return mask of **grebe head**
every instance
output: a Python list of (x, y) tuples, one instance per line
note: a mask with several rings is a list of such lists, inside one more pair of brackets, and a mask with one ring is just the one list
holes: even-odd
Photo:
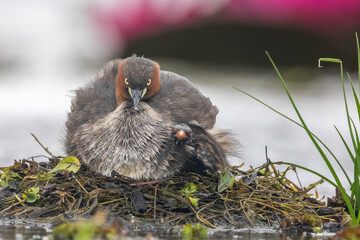
[(159, 91), (161, 86), (160, 75), (160, 68), (158, 63), (148, 59), (140, 57), (134, 57), (134, 56), (122, 60), (119, 65), (118, 70), (118, 74), (116, 80), (116, 93), (117, 105), (119, 105), (123, 102), (127, 100), (132, 100), (134, 105), (135, 109), (137, 109), (138, 105), (141, 100), (145, 100), (150, 98)]

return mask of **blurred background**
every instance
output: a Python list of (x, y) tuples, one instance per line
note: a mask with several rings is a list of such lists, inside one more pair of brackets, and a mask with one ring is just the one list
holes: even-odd
[[(63, 154), (62, 139), (65, 133), (64, 125), (72, 96), (71, 91), (81, 86), (90, 79), (111, 59), (136, 54), (158, 61), (162, 69), (172, 71), (187, 77), (207, 95), (220, 110), (216, 127), (231, 129), (238, 137), (242, 144), (242, 159), (231, 159), (231, 163), (237, 165), (245, 162), (245, 169), (251, 166), (255, 167), (265, 162), (265, 146), (268, 146), (268, 155), (272, 161), (289, 161), (317, 169), (326, 176), (331, 176), (303, 130), (272, 112), (248, 97), (233, 89), (232, 86), (245, 90), (292, 117), (296, 117), (273, 69), (265, 54), (265, 50), (269, 51), (288, 83), (297, 104), (313, 132), (323, 139), (344, 164), (350, 174), (353, 167), (334, 129), (334, 124), (344, 133), (346, 129), (345, 110), (343, 104), (338, 66), (326, 63), (323, 69), (317, 69), (318, 57), (333, 57), (342, 58), (346, 70), (356, 80), (356, 55), (355, 32), (360, 29), (360, 2), (356, 0), (330, 1), (322, 0), (184, 0), (180, 1), (166, 0), (86, 0), (76, 1), (64, 0), (56, 2), (41, 0), (29, 1), (21, 0), (15, 1), (5, 0), (0, 3), (0, 166), (7, 166), (15, 160), (45, 154), (29, 133), (35, 134), (41, 142), (57, 155)], [(315, 182), (318, 178), (301, 170), (299, 176), (303, 185)], [(334, 189), (324, 183), (319, 189), (320, 194), (333, 195)]]

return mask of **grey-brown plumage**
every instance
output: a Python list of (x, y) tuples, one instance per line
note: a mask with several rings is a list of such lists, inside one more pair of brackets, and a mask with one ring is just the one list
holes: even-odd
[[(156, 63), (147, 59), (135, 57), (131, 57), (124, 60), (119, 59), (109, 62), (101, 72), (86, 86), (75, 91), (76, 96), (73, 100), (66, 124), (67, 130), (65, 145), (67, 154), (76, 156), (93, 170), (106, 175), (110, 175), (112, 171), (136, 179), (158, 179), (179, 173), (189, 166), (194, 166), (200, 168), (207, 168), (207, 164), (213, 165), (217, 160), (222, 162), (212, 168), (221, 170), (226, 164), (222, 148), (210, 134), (204, 131), (213, 127), (218, 111), (217, 107), (185, 78), (171, 72), (161, 71)], [(202, 135), (194, 136), (194, 140), (199, 139), (197, 144), (209, 144), (220, 150), (221, 160), (213, 159), (205, 163), (197, 156), (211, 156), (207, 153), (199, 155), (199, 148), (179, 146), (170, 139), (172, 126), (182, 122), (187, 123), (194, 121), (199, 124), (198, 128), (203, 129)]]
[(110, 175), (113, 170), (122, 175), (137, 179), (155, 179), (165, 177), (175, 173), (179, 172), (186, 159), (191, 157), (185, 150), (174, 145), (169, 139), (171, 127), (170, 121), (162, 116), (145, 103), (140, 103), (138, 111), (134, 109), (130, 102), (125, 102), (117, 108), (94, 123), (85, 123), (78, 128), (71, 143), (75, 150), (72, 154), (77, 156), (89, 166), (93, 170), (101, 173), (105, 175)]
[(179, 123), (186, 123), (196, 120), (199, 124), (199, 125), (206, 129), (212, 129), (216, 121), (216, 116), (218, 113), (218, 108), (211, 103), (210, 99), (206, 97), (186, 78), (174, 73), (165, 71), (161, 71), (162, 86), (158, 93), (148, 100), (147, 103), (155, 109), (169, 115), (174, 122)]

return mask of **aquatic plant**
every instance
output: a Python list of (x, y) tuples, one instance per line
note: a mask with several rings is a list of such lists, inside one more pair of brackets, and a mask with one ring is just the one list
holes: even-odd
[(183, 226), (182, 233), (182, 238), (183, 240), (202, 239), (207, 239), (208, 235), (208, 229), (204, 226), (199, 223), (195, 224), (187, 224)]
[[(345, 202), (351, 217), (350, 225), (358, 225), (360, 220), (359, 204), (360, 198), (360, 186), (359, 182), (360, 174), (360, 144), (358, 126), (355, 122), (360, 123), (360, 105), (359, 101), (360, 87), (360, 51), (358, 35), (355, 33), (356, 38), (358, 62), (359, 92), (358, 94), (355, 89), (349, 74), (347, 74), (349, 79), (350, 84), (356, 106), (357, 114), (359, 122), (355, 121), (351, 118), (345, 89), (343, 69), (342, 61), (340, 59), (330, 58), (319, 58), (319, 67), (322, 67), (320, 62), (327, 62), (338, 63), (340, 67), (341, 82), (346, 112), (346, 117), (351, 140), (353, 151), (336, 126), (334, 126), (348, 153), (350, 159), (354, 165), (353, 180), (351, 180), (349, 176), (338, 159), (322, 140), (320, 140), (308, 127), (297, 107), (286, 84), (286, 83), (274, 62), (268, 52), (266, 53), (277, 74), (286, 93), (300, 121), (298, 122), (294, 120), (250, 94), (240, 89), (234, 88), (254, 99), (273, 111), (291, 121), (304, 129), (329, 169), (335, 181), (335, 182), (327, 178), (314, 170), (295, 164), (287, 162), (281, 162), (284, 164), (300, 168), (315, 174), (322, 178), (340, 191), (342, 197)], [(351, 187), (350, 190), (350, 197), (347, 193), (341, 181), (339, 176), (341, 173), (345, 176)], [(325, 153), (327, 151), (332, 157), (339, 166), (342, 172), (335, 170), (333, 164)]]
[[(335, 222), (336, 228), (348, 215), (343, 208), (333, 208), (309, 196), (309, 191), (323, 182), (319, 181), (307, 187), (300, 187), (288, 179), (286, 175), (293, 167), (289, 166), (284, 172), (280, 172), (275, 168), (276, 164), (267, 159), (267, 162), (258, 168), (245, 171), (240, 170), (243, 166), (234, 166), (217, 175), (201, 176), (192, 172), (184, 176), (175, 176), (171, 178), (142, 182), (116, 175), (109, 177), (92, 172), (82, 165), (76, 173), (68, 170), (74, 165), (67, 160), (50, 158), (49, 162), (41, 163), (31, 160), (15, 161), (13, 166), (1, 169), (2, 174), (21, 176), (12, 179), (7, 187), (0, 189), (0, 217), (7, 218), (11, 217), (36, 219), (40, 221), (59, 222), (92, 217), (97, 211), (104, 211), (108, 213), (110, 218), (119, 218), (121, 224), (129, 230), (138, 228), (147, 223), (164, 226), (173, 227), (190, 223), (194, 224), (200, 223), (207, 227), (233, 227), (238, 228), (257, 225), (278, 226), (284, 229), (290, 229), (311, 231), (315, 228), (326, 228), (325, 222)], [(60, 166), (65, 166), (54, 173), (53, 169)], [(22, 200), (19, 196), (24, 196)]]

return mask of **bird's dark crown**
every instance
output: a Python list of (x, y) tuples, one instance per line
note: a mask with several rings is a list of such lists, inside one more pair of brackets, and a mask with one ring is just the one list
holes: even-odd
[(139, 57), (130, 57), (128, 58), (123, 60), (124, 62), (122, 65), (123, 77), (127, 78), (129, 85), (132, 89), (142, 89), (147, 86), (147, 82), (148, 80), (153, 78), (154, 73), (156, 69), (154, 62), (148, 59), (143, 58)]

